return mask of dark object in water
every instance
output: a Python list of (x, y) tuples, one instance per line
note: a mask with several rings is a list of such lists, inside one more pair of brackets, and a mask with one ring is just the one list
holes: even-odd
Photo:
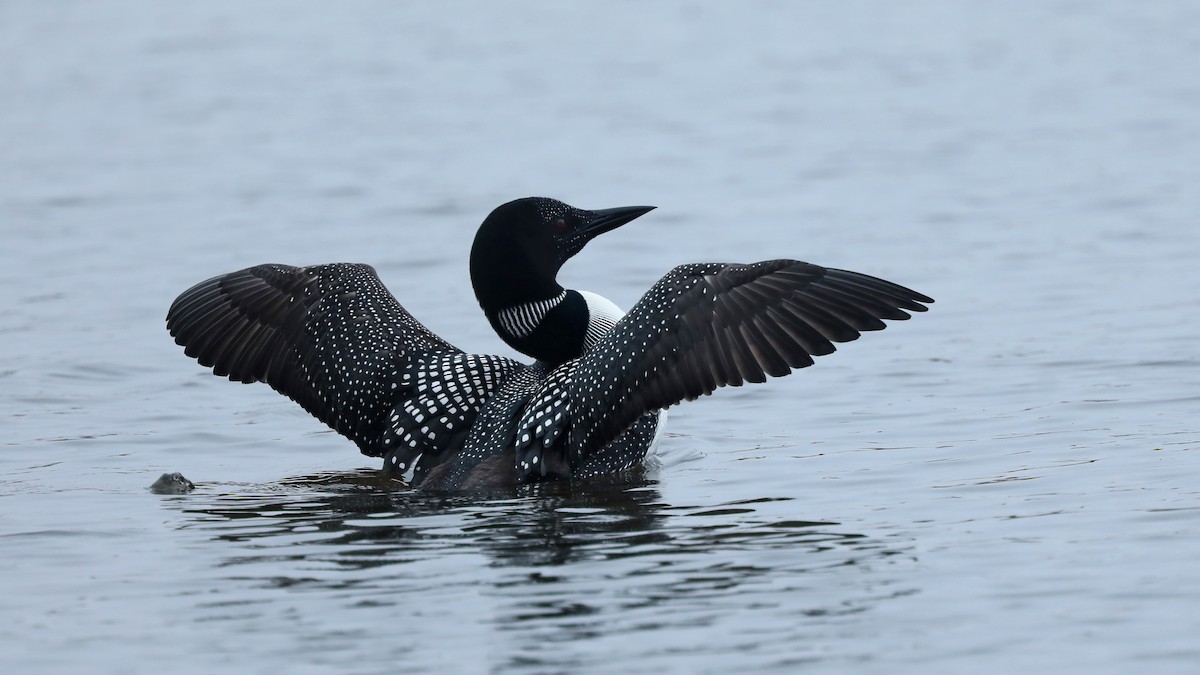
[(150, 486), (151, 491), (157, 494), (185, 494), (195, 489), (195, 485), (180, 473), (176, 472), (174, 473), (165, 473)]

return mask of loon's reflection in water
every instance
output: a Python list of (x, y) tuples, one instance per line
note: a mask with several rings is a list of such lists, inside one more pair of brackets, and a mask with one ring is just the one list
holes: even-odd
[(485, 592), (505, 597), (495, 619), (506, 624), (597, 612), (607, 605), (619, 610), (646, 609), (642, 625), (670, 623), (661, 603), (674, 604), (667, 614), (681, 610), (678, 600), (701, 601), (736, 590), (746, 608), (771, 604), (773, 594), (797, 589), (812, 594), (801, 613), (814, 616), (857, 612), (882, 599), (911, 593), (890, 583), (893, 563), (912, 564), (911, 541), (905, 536), (873, 537), (847, 531), (836, 523), (771, 517), (771, 513), (795, 513), (791, 497), (697, 506), (665, 504), (654, 480), (643, 477), (583, 486), (555, 482), (532, 486), (515, 495), (439, 495), (415, 491), (372, 470), (294, 477), (271, 486), (221, 486), (239, 490), (222, 494), (199, 493), (167, 502), (190, 517), (182, 527), (202, 531), (230, 548), (218, 553), (227, 578), (248, 581), (252, 587), (352, 590), (359, 603), (411, 606), (462, 586), (485, 587)]

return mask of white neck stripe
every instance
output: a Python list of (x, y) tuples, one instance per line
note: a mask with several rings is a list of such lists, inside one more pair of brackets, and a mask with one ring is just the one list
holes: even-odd
[(514, 337), (523, 338), (532, 333), (549, 311), (565, 300), (567, 291), (565, 290), (553, 298), (537, 301), (503, 309), (498, 312), (498, 320), (504, 330)]

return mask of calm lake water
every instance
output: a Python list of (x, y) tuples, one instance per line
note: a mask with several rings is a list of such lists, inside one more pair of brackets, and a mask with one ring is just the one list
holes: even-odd
[[(794, 672), (1200, 672), (1200, 76), (1200, 5), (1191, 2), (631, 3), (18, 2), (0, 3), (0, 636), (2, 672), (62, 672)], [(937, 298), (932, 312), (865, 338), (793, 376), (675, 408), (655, 466), (642, 480), (504, 495), (428, 496), (381, 478), (374, 461), (266, 387), (229, 384), (185, 358), (163, 329), (169, 302), (194, 281), (262, 262), (368, 261), (418, 319), (465, 350), (512, 354), (489, 329), (470, 291), (466, 259), (476, 225), (498, 203), (539, 193), (591, 208), (647, 203), (659, 210), (592, 243), (559, 278), (628, 306), (676, 263), (793, 257), (889, 278)], [(163, 471), (180, 471), (199, 485), (190, 495), (157, 496), (146, 489)]]

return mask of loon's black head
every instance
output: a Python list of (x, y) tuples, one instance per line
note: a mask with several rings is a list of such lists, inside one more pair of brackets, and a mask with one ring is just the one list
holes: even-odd
[(561, 266), (584, 247), (587, 242), (599, 235), (612, 230), (652, 210), (653, 206), (633, 206), (596, 210), (579, 209), (553, 199), (537, 197), (530, 197), (511, 201), (494, 209), (479, 227), (471, 252), (471, 273), (477, 296), (483, 304), (507, 303), (539, 298), (551, 289), (561, 290), (554, 280)]
[[(507, 255), (518, 255), (521, 263), (553, 278), (564, 263), (581, 250), (588, 241), (601, 234), (612, 230), (652, 210), (652, 206), (635, 206), (596, 210), (579, 209), (550, 198), (530, 197), (509, 202), (494, 209), (484, 221), (478, 231), (472, 251), (472, 263), (474, 268), (477, 257), (494, 257), (501, 252)], [(506, 260), (505, 264), (512, 264), (517, 260)]]

